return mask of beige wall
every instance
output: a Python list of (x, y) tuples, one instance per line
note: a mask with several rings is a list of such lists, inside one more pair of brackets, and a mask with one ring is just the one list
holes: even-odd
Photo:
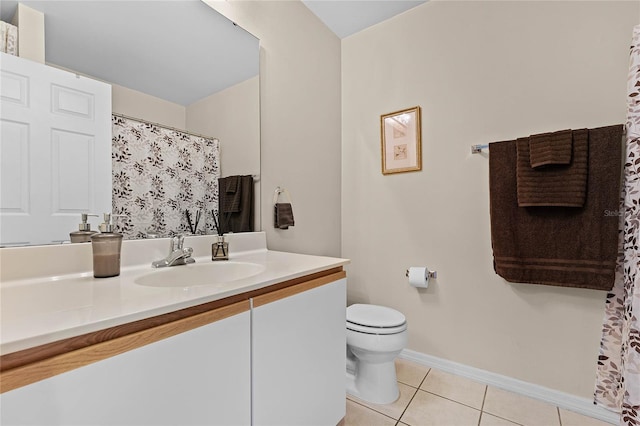
[(220, 139), (222, 144), (221, 157), (224, 162), (222, 172), (224, 176), (236, 174), (258, 174), (260, 170), (260, 142), (259, 77), (256, 76), (191, 104), (186, 109), (186, 127), (189, 131), (205, 134), (211, 134)]
[[(186, 127), (189, 131), (201, 134), (212, 135), (220, 140), (221, 148), (221, 176), (240, 175), (260, 176), (260, 114), (259, 91), (259, 76), (256, 76), (198, 101), (186, 107)], [(260, 212), (260, 183), (259, 178), (255, 183), (255, 201), (256, 211)], [(254, 230), (260, 230), (260, 214), (256, 214)]]
[[(410, 349), (584, 397), (592, 397), (605, 292), (507, 283), (493, 273), (490, 241), (487, 155), (470, 155), (470, 146), (547, 131), (624, 123), (629, 49), (633, 25), (640, 23), (639, 2), (439, 2), (431, 1), (395, 18), (342, 40), (343, 179), (342, 184), (342, 256), (350, 258), (348, 300), (389, 305), (408, 316)], [(422, 106), (423, 171), (383, 176), (380, 170), (379, 115), (417, 105)], [(438, 279), (424, 292), (408, 286), (404, 273), (408, 266), (427, 266), (438, 271)]]
[[(340, 76), (340, 40), (328, 29), (299, 1), (206, 1), (215, 9), (260, 39), (261, 49), (260, 73), (261, 115), (261, 165), (262, 225), (267, 234), (269, 249), (323, 255), (340, 255), (340, 175), (341, 153)], [(272, 199), (276, 186), (286, 187), (292, 195), (295, 226), (286, 230), (274, 230)]]
[(119, 85), (112, 84), (112, 108), (113, 112), (179, 129), (186, 129), (186, 107)]

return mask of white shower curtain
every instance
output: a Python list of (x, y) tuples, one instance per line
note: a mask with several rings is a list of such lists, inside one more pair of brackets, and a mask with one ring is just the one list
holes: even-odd
[(189, 211), (193, 221), (198, 210), (202, 215), (197, 229), (199, 233), (214, 233), (214, 223), (211, 211), (218, 211), (218, 188), (220, 148), (218, 139), (206, 138), (145, 122), (113, 115), (112, 165), (113, 169), (113, 213), (125, 216), (118, 223), (118, 230), (128, 239), (145, 238), (151, 230), (164, 236), (190, 232), (185, 211)]
[(595, 391), (595, 403), (620, 413), (620, 425), (640, 425), (640, 220), (640, 24), (634, 28), (631, 48), (630, 69), (628, 83), (628, 109), (626, 129), (626, 152), (620, 214), (620, 247), (614, 287), (607, 296)]

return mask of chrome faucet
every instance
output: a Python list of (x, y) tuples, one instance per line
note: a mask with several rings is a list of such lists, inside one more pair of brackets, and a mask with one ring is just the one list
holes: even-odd
[(180, 234), (171, 238), (170, 243), (170, 253), (166, 258), (152, 262), (152, 267), (155, 268), (183, 265), (193, 263), (196, 261), (191, 256), (194, 250), (190, 247), (183, 248), (185, 235)]

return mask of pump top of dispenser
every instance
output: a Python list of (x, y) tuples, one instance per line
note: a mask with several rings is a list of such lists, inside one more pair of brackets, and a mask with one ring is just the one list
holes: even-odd
[(81, 222), (78, 227), (80, 229), (69, 233), (71, 243), (76, 243), (91, 242), (91, 236), (97, 233), (97, 231), (91, 231), (91, 224), (87, 222), (89, 216), (93, 216), (98, 217), (94, 214), (81, 213)]
[(115, 229), (115, 223), (112, 222), (118, 218), (118, 217), (122, 217), (125, 215), (117, 215), (110, 213), (103, 213), (104, 221), (99, 227), (100, 232), (105, 233), (113, 233)]
[(91, 231), (91, 224), (87, 222), (89, 216), (95, 217), (99, 216), (95, 214), (81, 213), (81, 222), (79, 225), (79, 231)]

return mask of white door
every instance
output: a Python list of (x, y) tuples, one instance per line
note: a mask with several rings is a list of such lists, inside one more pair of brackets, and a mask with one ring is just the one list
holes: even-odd
[(111, 85), (25, 59), (1, 53), (0, 114), (0, 245), (48, 244), (69, 240), (69, 232), (77, 230), (81, 212), (102, 213), (111, 211)]

